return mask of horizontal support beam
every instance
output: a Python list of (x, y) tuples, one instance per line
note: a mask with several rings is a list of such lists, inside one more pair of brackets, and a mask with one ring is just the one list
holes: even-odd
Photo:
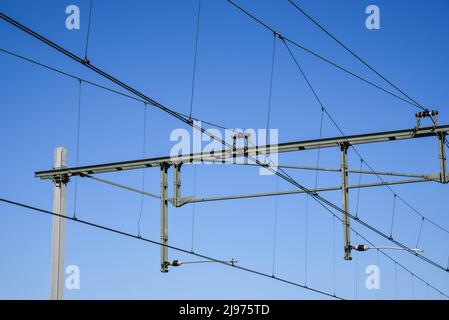
[[(405, 177), (426, 179), (430, 181), (440, 181), (440, 175), (436, 173), (434, 174), (416, 174), (392, 172), (379, 171), (363, 170), (354, 170), (348, 169), (347, 171), (348, 173), (367, 174), (388, 176)], [(270, 167), (275, 168), (297, 169), (300, 170), (320, 171), (335, 172), (341, 172), (341, 168), (329, 168), (323, 167), (309, 166), (287, 165), (280, 164), (276, 166), (271, 165)], [(248, 166), (259, 166), (258, 164), (252, 163), (247, 163), (239, 162), (235, 163), (231, 162), (226, 162), (223, 164), (230, 164)], [(222, 164), (222, 161), (213, 161), (210, 163)]]
[[(183, 163), (205, 161), (230, 159), (234, 157), (243, 157), (245, 152), (252, 156), (273, 152), (274, 146), (267, 146), (251, 147), (247, 149), (243, 148), (239, 148), (235, 150), (226, 150), (208, 153), (199, 153), (170, 157), (171, 156), (164, 157), (144, 159), (77, 167), (36, 172), (34, 176), (44, 179), (52, 179), (60, 177), (62, 175), (74, 176), (82, 174), (92, 174), (145, 168), (155, 166), (159, 167), (161, 163)], [(318, 149), (319, 148), (339, 147), (343, 143), (348, 143), (351, 145), (402, 140), (435, 136), (442, 133), (449, 134), (449, 125), (444, 126), (428, 127), (423, 127), (416, 129), (411, 129), (347, 136), (282, 143), (276, 147), (276, 152), (279, 153)]]
[[(178, 201), (179, 206), (189, 203), (207, 202), (229, 200), (243, 199), (264, 197), (285, 195), (289, 195), (307, 193), (303, 190), (298, 189), (298, 190), (285, 191), (265, 193), (248, 194), (240, 195), (234, 195), (218, 197), (198, 198), (194, 198), (186, 197), (179, 200)], [(413, 183), (426, 182), (430, 181), (426, 179), (410, 179), (412, 180), (388, 181), (381, 182), (375, 183), (368, 183), (364, 184), (352, 185), (348, 186), (348, 189), (366, 188), (390, 185), (409, 184)], [(334, 186), (330, 187), (326, 187), (314, 189), (308, 189), (313, 193), (317, 193), (324, 192), (341, 190), (343, 188), (340, 186)]]
[(159, 199), (161, 197), (152, 193), (141, 190), (131, 187), (121, 184), (107, 180), (96, 177), (86, 174), (82, 174), (81, 177), (85, 177), (102, 183), (110, 185), (127, 190), (151, 197)]

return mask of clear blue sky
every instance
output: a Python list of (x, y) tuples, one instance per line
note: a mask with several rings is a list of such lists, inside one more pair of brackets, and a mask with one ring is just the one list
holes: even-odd
[[(440, 124), (448, 123), (449, 25), (449, 2), (444, 0), (424, 1), (305, 1), (297, 1), (313, 16), (385, 75), (422, 104), (440, 110)], [(217, 265), (184, 266), (163, 274), (159, 273), (159, 247), (82, 226), (69, 222), (67, 226), (66, 265), (79, 265), (81, 272), (81, 290), (66, 291), (67, 299), (126, 298), (146, 299), (215, 298), (317, 299), (322, 296), (278, 282)], [(89, 55), (92, 63), (177, 111), (189, 112), (197, 1), (116, 1), (94, 0)], [(54, 146), (68, 147), (70, 167), (75, 165), (77, 124), (78, 82), (0, 52), (1, 123), (0, 196), (50, 209), (52, 204), (52, 183), (34, 178), (34, 172), (51, 168)], [(265, 128), (272, 45), (272, 34), (238, 11), (224, 0), (203, 0), (198, 53), (197, 77), (193, 116), (234, 128)], [(201, 204), (195, 207), (194, 251), (224, 259), (236, 258), (240, 265), (271, 273), (275, 198)], [(51, 234), (51, 217), (0, 204), (0, 298), (21, 298), (44, 299), (49, 298)], [(413, 127), (415, 109), (353, 79), (301, 51), (293, 49), (329, 111), (347, 134), (364, 133)], [(375, 299), (378, 295), (364, 287), (366, 265), (379, 263), (381, 271), (380, 298), (394, 298), (394, 264), (373, 252), (353, 254), (358, 257), (351, 262), (343, 261), (341, 224), (337, 223), (334, 235), (331, 216), (311, 200), (309, 208), (307, 274), (309, 286), (333, 292), (333, 261), (336, 265), (336, 294), (345, 297)], [(83, 84), (79, 157), (80, 165), (142, 158), (143, 104)], [(278, 42), (272, 100), (271, 127), (279, 129), (280, 142), (317, 138), (320, 110), (283, 46)], [(89, 1), (2, 1), (1, 11), (79, 55), (84, 55)], [(380, 84), (384, 84), (296, 11), (287, 1), (261, 1), (239, 0), (240, 4), (288, 36)], [(81, 218), (136, 234), (141, 196), (90, 181), (78, 180), (77, 213)], [(275, 275), (303, 283), (305, 275), (305, 195), (279, 197)], [(438, 172), (437, 139), (424, 139), (417, 141), (360, 146), (359, 150), (374, 168), (379, 170), (430, 173)], [(258, 169), (224, 166), (199, 166), (197, 173), (196, 196), (205, 196), (274, 191), (276, 177), (258, 175)], [(110, 83), (2, 21), (0, 25), (1, 47), (112, 87)], [(448, 186), (435, 183), (395, 186), (395, 191), (426, 216), (444, 226), (449, 227), (447, 204)], [(171, 130), (186, 126), (158, 110), (150, 109), (147, 114), (146, 157), (166, 156), (173, 143), (168, 140)], [(359, 216), (389, 233), (393, 196), (386, 188), (360, 190)], [(170, 244), (191, 249), (192, 205), (177, 209), (169, 207)], [(420, 242), (425, 254), (443, 265), (447, 264), (449, 252), (449, 235), (425, 223)], [(449, 292), (449, 276), (406, 253), (392, 252), (392, 256), (443, 291)], [(415, 246), (421, 220), (408, 208), (399, 203), (396, 209), (395, 236), (411, 247)], [(149, 198), (144, 201), (142, 235), (159, 240), (159, 201)], [(74, 3), (81, 8), (81, 30), (69, 32), (65, 27), (65, 7)], [(105, 178), (137, 187), (141, 184), (141, 170), (101, 175)], [(370, 4), (377, 4), (381, 11), (381, 30), (365, 29), (365, 7)], [(316, 152), (281, 155), (281, 163), (315, 165)], [(412, 298), (412, 280), (406, 272), (398, 271), (399, 298)], [(193, 167), (185, 166), (183, 173), (183, 193), (190, 196), (193, 191)], [(158, 169), (147, 169), (146, 190), (157, 193), (159, 189)], [(321, 165), (331, 167), (339, 166), (338, 150), (322, 151)], [(325, 173), (319, 175), (319, 186), (339, 185), (339, 174)], [(314, 174), (293, 170), (294, 179), (309, 187), (313, 186)], [(389, 245), (387, 241), (354, 224), (360, 232), (378, 245)], [(73, 215), (74, 184), (69, 184), (67, 214)], [(322, 136), (335, 136), (339, 133), (326, 118)], [(426, 298), (426, 287), (415, 280), (415, 297)], [(338, 205), (341, 201), (340, 192), (322, 194)], [(195, 259), (170, 250), (170, 259), (190, 260)], [(351, 153), (350, 166), (357, 169), (360, 161)], [(355, 208), (356, 191), (350, 191), (351, 209)], [(279, 181), (279, 190), (291, 190), (291, 186)], [(357, 183), (358, 175), (353, 175), (350, 183)], [(373, 177), (364, 177), (362, 182), (374, 181)], [(439, 297), (430, 290), (431, 299)]]

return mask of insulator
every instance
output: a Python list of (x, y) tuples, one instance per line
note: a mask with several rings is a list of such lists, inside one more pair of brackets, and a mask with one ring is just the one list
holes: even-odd
[(179, 260), (173, 260), (171, 263), (172, 266), (179, 266), (183, 263)]
[(420, 118), (428, 117), (432, 117), (438, 115), (438, 111), (436, 110), (426, 110), (419, 112), (415, 114), (415, 117)]

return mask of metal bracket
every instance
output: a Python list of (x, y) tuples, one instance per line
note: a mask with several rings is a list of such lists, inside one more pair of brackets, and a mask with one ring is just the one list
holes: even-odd
[(169, 198), (168, 200), (172, 205), (176, 207), (180, 207), (184, 206), (184, 205), (192, 202), (193, 199), (194, 201), (194, 197), (190, 196), (186, 196), (188, 197), (181, 197), (176, 199), (174, 198)]
[(180, 163), (176, 163), (173, 165), (174, 171), (173, 175), (174, 191), (174, 195), (172, 199), (172, 202), (175, 207), (178, 207), (178, 201), (181, 197), (181, 170), (182, 162), (178, 162)]

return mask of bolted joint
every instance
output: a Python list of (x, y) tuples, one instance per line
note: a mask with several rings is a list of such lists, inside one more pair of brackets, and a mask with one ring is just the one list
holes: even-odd
[(350, 245), (346, 245), (344, 249), (345, 252), (344, 259), (349, 261), (352, 260), (351, 254), (353, 247)]
[(160, 163), (160, 168), (162, 169), (166, 169), (170, 168), (171, 164), (167, 162), (164, 162)]
[(347, 150), (349, 148), (350, 144), (349, 142), (343, 142), (339, 143), (340, 150), (343, 151)]
[(161, 268), (160, 272), (163, 273), (168, 273), (169, 271), (168, 267), (172, 264), (168, 261), (163, 261), (161, 264)]
[(69, 175), (65, 174), (64, 175), (60, 175), (55, 177), (52, 179), (55, 185), (60, 186), (62, 185), (60, 184), (67, 184), (70, 180)]

